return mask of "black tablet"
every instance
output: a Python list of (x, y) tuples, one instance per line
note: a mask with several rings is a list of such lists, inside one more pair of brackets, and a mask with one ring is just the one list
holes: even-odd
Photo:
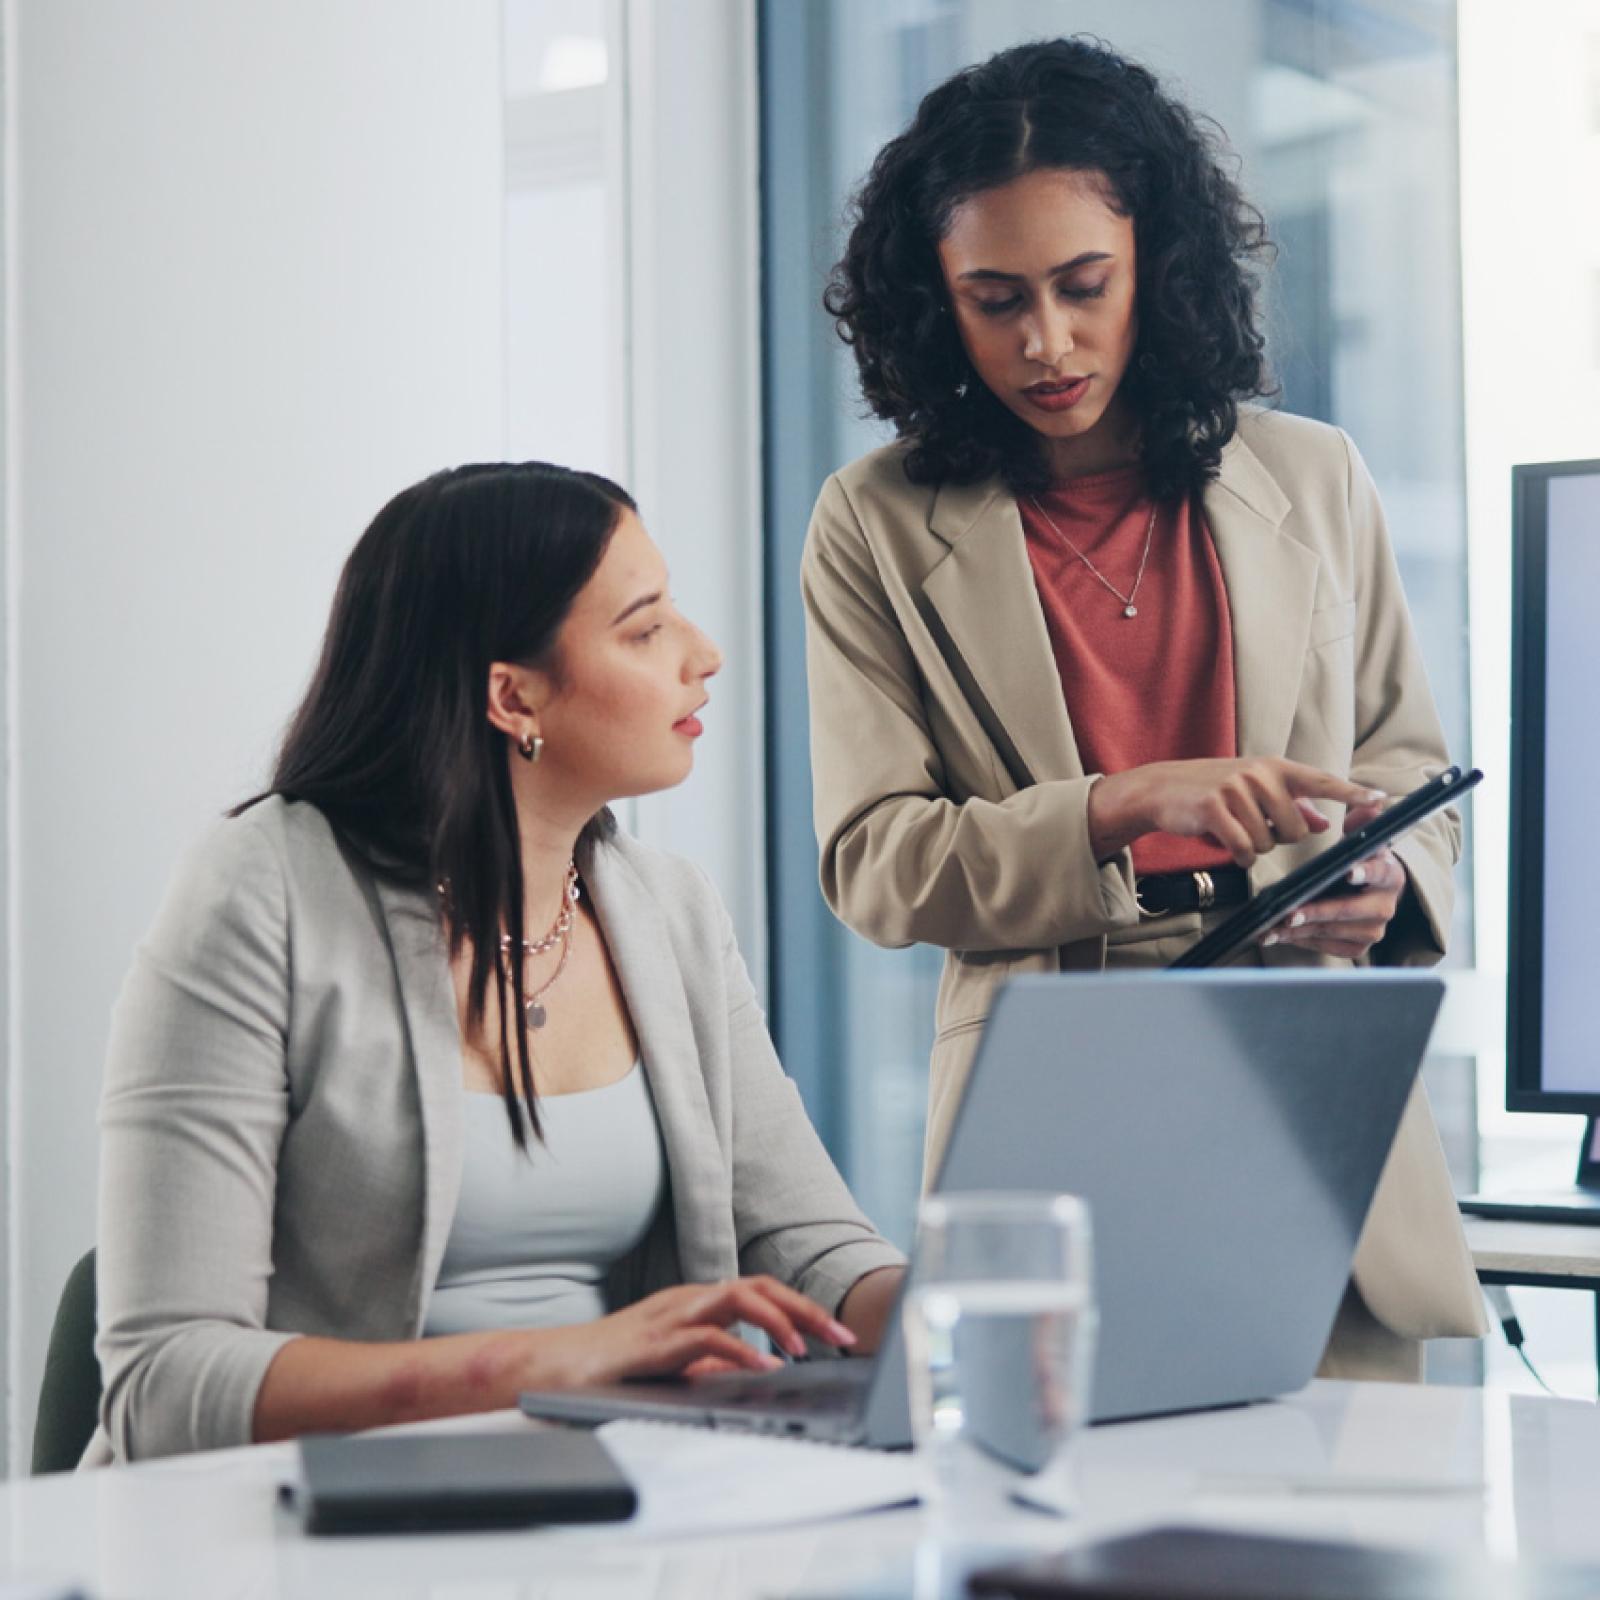
[(1590, 1566), (1494, 1562), (1483, 1550), (1386, 1548), (1194, 1527), (1169, 1527), (1088, 1543), (1055, 1555), (973, 1572), (968, 1579), (967, 1595), (988, 1600), (1379, 1600), (1588, 1600), (1600, 1592), (1600, 1569)]
[(1476, 786), (1483, 776), (1477, 768), (1464, 773), (1454, 765), (1411, 792), (1391, 803), (1373, 821), (1347, 835), (1275, 884), (1262, 891), (1173, 962), (1168, 970), (1216, 966), (1245, 948), (1298, 907), (1337, 886), (1352, 867)]
[(590, 1433), (532, 1427), (512, 1433), (423, 1433), (366, 1436), (310, 1435), (299, 1440), (300, 1476), (291, 1493), (308, 1533), (389, 1532), (521, 1527), (532, 1524), (624, 1520), (636, 1512), (636, 1494), (602, 1443)]

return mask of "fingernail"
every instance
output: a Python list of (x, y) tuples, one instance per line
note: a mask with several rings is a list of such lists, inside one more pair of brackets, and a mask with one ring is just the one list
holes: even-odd
[(1294, 928), (1302, 926), (1307, 920), (1305, 914), (1297, 911), (1289, 918), (1289, 927)]
[(797, 1333), (788, 1338), (787, 1346), (791, 1354), (797, 1357), (806, 1356), (807, 1348), (804, 1337)]
[(1365, 884), (1367, 880), (1367, 869), (1363, 866), (1358, 865), (1349, 871), (1348, 880), (1351, 885), (1358, 886)]
[(1281, 941), (1280, 936), (1277, 932), (1272, 932), (1267, 934), (1262, 943), (1268, 946), (1277, 944)]
[(854, 1345), (857, 1341), (857, 1337), (848, 1327), (837, 1321), (831, 1321), (829, 1325), (830, 1334), (836, 1342), (846, 1345)]
[(1364, 803), (1371, 805), (1376, 805), (1382, 803), (1387, 797), (1382, 791), (1370, 790), (1365, 793)]
[(766, 1370), (777, 1370), (782, 1368), (785, 1364), (781, 1358), (775, 1355), (764, 1352), (759, 1356)]

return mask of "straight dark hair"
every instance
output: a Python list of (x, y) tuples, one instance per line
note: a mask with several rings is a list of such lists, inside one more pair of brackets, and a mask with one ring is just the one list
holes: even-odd
[[(436, 474), (398, 494), (378, 513), (344, 564), (313, 680), (286, 733), (268, 789), (235, 808), (233, 816), (272, 795), (316, 805), (350, 849), (381, 875), (437, 893), (452, 957), (470, 940), (469, 1029), (481, 1028), (491, 979), (499, 1005), (503, 1095), (516, 1144), (541, 1136), (524, 1009), (523, 961), (501, 957), (500, 935), (525, 927), (518, 823), (508, 768), (509, 739), (486, 718), (489, 665), (500, 660), (560, 673), (554, 639), (574, 600), (599, 565), (624, 509), (637, 509), (628, 493), (601, 476), (534, 462), (464, 466)], [(604, 811), (585, 830), (589, 838), (613, 825)]]

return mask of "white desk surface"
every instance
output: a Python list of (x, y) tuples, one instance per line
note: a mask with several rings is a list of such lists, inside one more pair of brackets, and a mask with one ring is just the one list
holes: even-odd
[[(289, 1446), (267, 1446), (126, 1468), (13, 1482), (0, 1487), (5, 1543), (3, 1577), (76, 1580), (97, 1600), (272, 1600), (581, 1600), (744, 1600), (748, 1597), (905, 1593), (923, 1520), (910, 1509), (766, 1533), (646, 1542), (622, 1526), (480, 1534), (308, 1539), (276, 1504), (276, 1485), (293, 1457)], [(1318, 1382), (1285, 1402), (1093, 1429), (1079, 1443), (1078, 1469), (1085, 1510), (1071, 1525), (1024, 1515), (1007, 1534), (1044, 1546), (1157, 1520), (1179, 1520), (1396, 1545), (1486, 1549), (1492, 1554), (1600, 1562), (1600, 1410), (1595, 1404), (1461, 1388)], [(1483, 1484), (1468, 1493), (1290, 1494), (1270, 1483), (1273, 1475), (1313, 1478), (1329, 1474)], [(531, 1426), (509, 1412), (479, 1421), (486, 1428)]]
[(1600, 1226), (1533, 1221), (1521, 1221), (1463, 1215), (1463, 1228), (1475, 1267), (1478, 1271), (1517, 1272), (1557, 1277), (1600, 1278)]

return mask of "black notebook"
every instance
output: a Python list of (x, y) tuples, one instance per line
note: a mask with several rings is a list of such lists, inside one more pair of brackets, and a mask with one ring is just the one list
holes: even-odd
[(1253, 898), (1170, 964), (1172, 970), (1215, 966), (1243, 950), (1299, 906), (1320, 895), (1336, 891), (1350, 869), (1477, 785), (1483, 776), (1477, 768), (1465, 773), (1453, 766), (1389, 805), (1372, 821), (1350, 833)]
[(968, 1593), (989, 1600), (1593, 1600), (1600, 1592), (1600, 1568), (1494, 1563), (1485, 1555), (1413, 1551), (1186, 1528), (1167, 1528), (1093, 1543), (1046, 1558), (977, 1571), (969, 1578)]
[(624, 1520), (636, 1511), (636, 1494), (602, 1443), (589, 1432), (532, 1428), (511, 1434), (456, 1433), (367, 1436), (309, 1436), (299, 1442), (301, 1478), (291, 1491), (307, 1531), (313, 1533), (425, 1531), (520, 1526), (539, 1523)]

